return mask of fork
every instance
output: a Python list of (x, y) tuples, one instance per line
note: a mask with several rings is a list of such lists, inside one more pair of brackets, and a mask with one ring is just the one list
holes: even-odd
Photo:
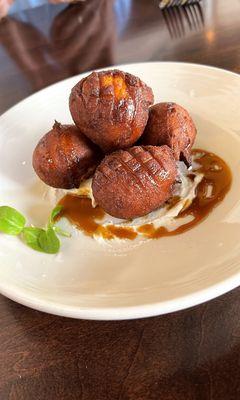
[(177, 6), (186, 5), (200, 2), (202, 0), (161, 0), (159, 4), (159, 7), (162, 9), (170, 7)]
[(182, 7), (167, 7), (162, 10), (162, 14), (168, 30), (171, 37), (173, 39), (180, 37), (182, 37), (186, 34), (187, 30), (194, 31), (198, 31), (204, 28), (204, 17), (201, 5), (198, 1), (194, 3), (185, 5)]

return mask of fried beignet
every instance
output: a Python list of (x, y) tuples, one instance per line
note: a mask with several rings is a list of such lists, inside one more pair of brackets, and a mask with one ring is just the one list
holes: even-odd
[(131, 219), (145, 215), (149, 213), (162, 205), (171, 195), (172, 186), (176, 179), (177, 175), (177, 169), (175, 160), (171, 150), (168, 146), (136, 146), (125, 150), (119, 150), (111, 154), (106, 156), (97, 168), (94, 175), (92, 185), (93, 195), (96, 202), (99, 205), (109, 214), (115, 217), (125, 219)]
[(52, 187), (65, 189), (78, 188), (81, 181), (91, 176), (95, 169), (101, 158), (101, 151), (82, 134), (76, 126), (72, 125), (62, 125), (56, 121), (51, 131), (44, 135), (35, 148), (33, 155), (33, 167), (36, 173), (43, 182)]
[(105, 152), (109, 152), (117, 149), (129, 147), (137, 141), (142, 134), (146, 125), (148, 118), (148, 110), (154, 99), (152, 90), (136, 76), (117, 70), (108, 71), (94, 72), (79, 82), (72, 90), (69, 101), (70, 112), (76, 125), (84, 134), (101, 148)]
[(191, 165), (191, 151), (196, 135), (196, 128), (192, 119), (187, 110), (175, 103), (170, 102), (166, 103), (158, 103), (149, 108), (149, 117), (147, 125), (141, 140), (141, 142), (147, 145), (168, 145), (172, 150), (176, 160), (184, 161), (188, 166)]

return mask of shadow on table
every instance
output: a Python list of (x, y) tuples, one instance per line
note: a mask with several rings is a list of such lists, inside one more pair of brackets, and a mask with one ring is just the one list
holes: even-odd
[(113, 0), (88, 0), (88, 1), (70, 5), (54, 17), (50, 29), (50, 34), (48, 35), (32, 24), (10, 17), (6, 18), (0, 22), (0, 43), (15, 63), (23, 72), (35, 90), (39, 89), (52, 83), (62, 79), (82, 72), (91, 69), (99, 68), (113, 63), (113, 46), (115, 38), (115, 27), (113, 5)]

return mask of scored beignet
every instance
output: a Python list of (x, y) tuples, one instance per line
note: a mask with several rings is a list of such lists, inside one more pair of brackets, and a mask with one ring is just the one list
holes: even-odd
[(142, 134), (147, 123), (148, 117), (148, 110), (154, 99), (152, 89), (150, 88), (136, 76), (117, 70), (94, 72), (76, 84), (71, 93), (69, 101), (70, 112), (75, 123), (82, 132), (105, 152), (109, 152), (117, 149), (129, 147), (137, 141)]
[(172, 150), (176, 160), (184, 161), (189, 166), (191, 163), (191, 151), (196, 135), (196, 127), (191, 117), (186, 109), (175, 103), (170, 102), (158, 103), (149, 108), (149, 117), (147, 125), (141, 139), (141, 143), (148, 145), (168, 145)]
[(93, 196), (97, 204), (103, 208), (107, 213), (115, 217), (125, 219), (131, 219), (145, 215), (158, 208), (171, 196), (172, 186), (176, 179), (177, 175), (177, 169), (175, 160), (171, 150), (168, 146), (136, 146), (125, 150), (119, 150), (105, 157), (97, 168), (94, 175), (92, 184)]

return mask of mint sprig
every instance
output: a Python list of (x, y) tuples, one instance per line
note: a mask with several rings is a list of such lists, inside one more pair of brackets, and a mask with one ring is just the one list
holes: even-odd
[(59, 215), (63, 209), (63, 206), (61, 205), (57, 205), (52, 211), (50, 217), (50, 219), (49, 224), (54, 225), (55, 223), (56, 217), (59, 216)]
[(8, 206), (1, 206), (0, 209), (0, 231), (10, 235), (16, 235), (20, 234), (24, 227), (26, 222), (26, 220), (23, 215), (13, 208)]
[(48, 227), (52, 227), (56, 234), (66, 237), (71, 237), (71, 235), (70, 233), (63, 230), (58, 226), (55, 225), (56, 218), (57, 218), (62, 211), (63, 210), (63, 206), (61, 205), (57, 205), (52, 211), (50, 217), (48, 225)]
[(50, 254), (55, 254), (59, 252), (60, 246), (60, 242), (54, 231), (52, 227), (50, 227), (46, 229), (48, 230), (43, 230), (43, 231), (39, 233), (38, 240), (39, 245), (43, 252)]
[(49, 254), (55, 254), (59, 252), (60, 246), (60, 242), (56, 234), (63, 236), (68, 237), (72, 236), (67, 232), (66, 232), (59, 227), (55, 225), (55, 218), (59, 215), (63, 208), (62, 206), (56, 206), (52, 211), (46, 229), (35, 227), (30, 226), (26, 226), (26, 219), (20, 212), (13, 208), (8, 206), (0, 206), (0, 231), (6, 234), (13, 235), (20, 235), (25, 244), (31, 248), (37, 251)]
[(25, 227), (22, 232), (22, 238), (25, 243), (30, 247), (35, 250), (40, 252), (44, 252), (43, 251), (40, 244), (39, 243), (39, 236), (41, 232), (44, 232), (44, 229), (35, 227)]

